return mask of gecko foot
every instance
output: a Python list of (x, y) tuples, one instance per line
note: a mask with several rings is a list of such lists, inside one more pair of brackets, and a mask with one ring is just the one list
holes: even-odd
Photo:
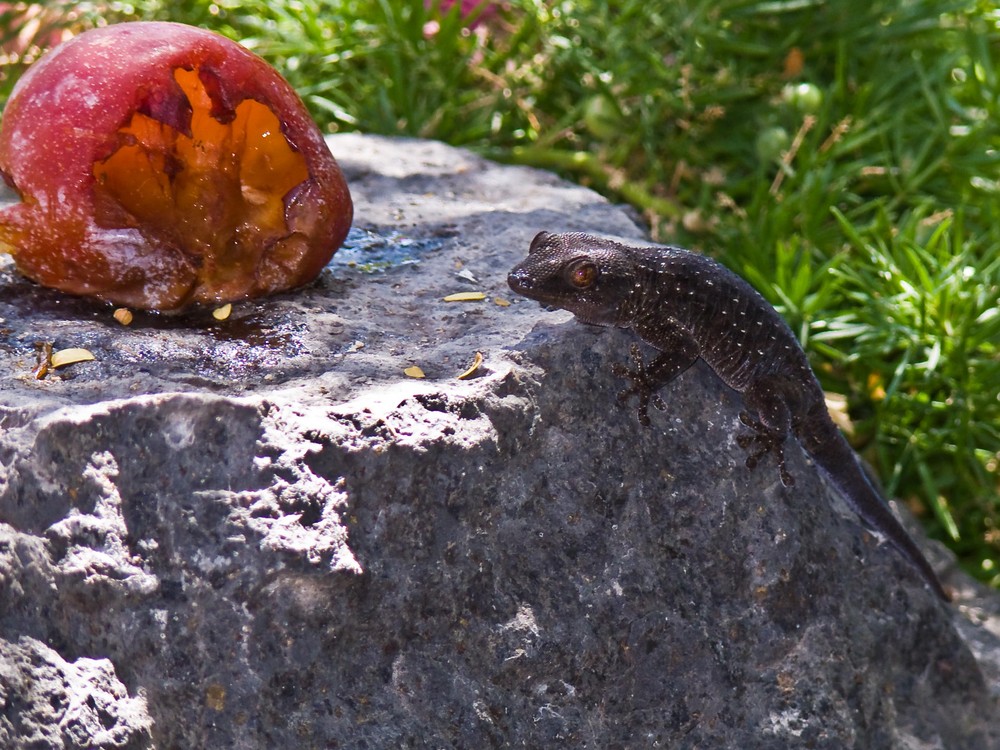
[(666, 410), (666, 404), (656, 392), (656, 388), (652, 384), (638, 344), (633, 344), (630, 349), (630, 353), (635, 369), (630, 369), (618, 362), (612, 365), (612, 374), (632, 381), (632, 385), (618, 393), (617, 400), (623, 407), (634, 394), (638, 398), (637, 417), (640, 424), (645, 427), (650, 426), (651, 422), (647, 411), (651, 402), (660, 411)]
[(760, 459), (769, 453), (775, 453), (781, 482), (785, 487), (792, 487), (795, 483), (794, 478), (786, 468), (783, 445), (785, 441), (783, 436), (776, 434), (748, 413), (744, 411), (739, 414), (742, 423), (754, 430), (753, 434), (737, 436), (737, 444), (745, 450), (752, 451), (746, 459), (745, 464), (748, 469), (752, 471), (758, 466)]

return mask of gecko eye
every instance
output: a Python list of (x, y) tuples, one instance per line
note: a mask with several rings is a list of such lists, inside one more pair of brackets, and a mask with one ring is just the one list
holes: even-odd
[(574, 262), (567, 268), (566, 277), (569, 284), (574, 288), (578, 290), (584, 290), (592, 287), (597, 280), (599, 273), (597, 266), (591, 260), (579, 260)]

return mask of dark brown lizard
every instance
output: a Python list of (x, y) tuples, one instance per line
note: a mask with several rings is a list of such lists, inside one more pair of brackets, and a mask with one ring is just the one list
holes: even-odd
[(675, 247), (634, 247), (583, 234), (550, 234), (542, 232), (532, 240), (528, 257), (511, 271), (507, 281), (514, 292), (546, 305), (566, 309), (584, 323), (629, 328), (659, 353), (646, 363), (637, 344), (632, 345), (633, 370), (616, 364), (615, 373), (631, 380), (631, 386), (619, 394), (620, 403), (637, 396), (639, 422), (649, 426), (648, 405), (666, 408), (656, 391), (701, 358), (730, 387), (741, 394), (745, 408), (739, 417), (753, 432), (738, 439), (740, 446), (751, 450), (745, 464), (752, 470), (766, 453), (775, 453), (782, 482), (790, 486), (794, 481), (784, 464), (783, 447), (790, 433), (836, 486), (865, 523), (888, 540), (918, 570), (929, 587), (943, 600), (950, 600), (928, 562), (868, 480), (856, 456), (830, 418), (821, 387), (792, 331), (769, 303), (744, 280), (710, 258)]

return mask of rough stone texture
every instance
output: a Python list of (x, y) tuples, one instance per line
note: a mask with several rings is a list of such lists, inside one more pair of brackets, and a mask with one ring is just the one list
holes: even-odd
[[(445, 748), (443, 747), (1000, 748), (1000, 604), (956, 572), (944, 577), (960, 594), (952, 607), (939, 603), (900, 556), (865, 532), (799, 451), (788, 451), (796, 488), (782, 487), (772, 464), (748, 473), (736, 441), (740, 403), (705, 368), (696, 367), (665, 389), (669, 408), (646, 430), (615, 404), (610, 362), (625, 359), (629, 338), (623, 332), (586, 328), (509, 295), (503, 280), (536, 231), (586, 230), (640, 239), (641, 231), (621, 209), (543, 172), (494, 165), (436, 143), (338, 135), (330, 142), (350, 181), (358, 212), (351, 244), (312, 287), (293, 294), (237, 306), (231, 319), (217, 323), (204, 311), (171, 318), (144, 316), (122, 329), (105, 308), (37, 288), (4, 269), (0, 289), (0, 746), (16, 748)], [(35, 341), (90, 348), (98, 359), (33, 379)], [(446, 293), (484, 290), (485, 302), (445, 303)], [(475, 378), (456, 380), (478, 350), (486, 357)], [(401, 371), (415, 363), (428, 379), (407, 379)], [(947, 569), (948, 556), (935, 547), (931, 558)]]
[(57, 652), (32, 638), (22, 637), (15, 643), (0, 640), (0, 704), (5, 710), (0, 720), (0, 739), (5, 747), (88, 747), (140, 748), (149, 746), (150, 719), (143, 699), (129, 696), (125, 687), (115, 676), (110, 660), (79, 658), (69, 664)]

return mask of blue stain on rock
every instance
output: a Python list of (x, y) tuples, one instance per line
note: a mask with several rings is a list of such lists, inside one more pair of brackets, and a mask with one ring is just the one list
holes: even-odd
[(420, 263), (422, 255), (439, 249), (444, 244), (446, 237), (411, 238), (395, 231), (382, 234), (366, 229), (352, 228), (344, 243), (331, 260), (327, 267), (352, 269), (365, 273), (379, 273), (396, 267)]

